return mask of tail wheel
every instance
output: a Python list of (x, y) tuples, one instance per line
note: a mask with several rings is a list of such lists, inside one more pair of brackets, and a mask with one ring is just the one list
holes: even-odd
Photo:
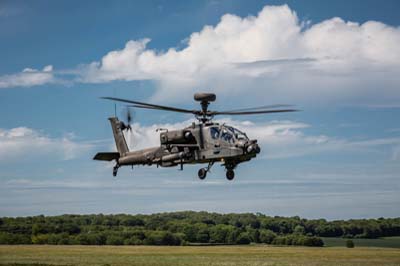
[(226, 178), (229, 180), (233, 180), (235, 176), (234, 170), (230, 169), (228, 169), (226, 173)]
[(198, 177), (202, 180), (206, 178), (207, 172), (208, 171), (204, 168), (200, 168), (202, 169), (199, 169), (198, 173)]

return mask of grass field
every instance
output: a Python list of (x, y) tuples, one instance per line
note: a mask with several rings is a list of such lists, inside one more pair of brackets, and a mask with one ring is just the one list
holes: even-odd
[(400, 249), (386, 248), (357, 248), (351, 249), (335, 247), (327, 248), (265, 246), (261, 245), (251, 246), (223, 246), (201, 247), (166, 247), (144, 246), (40, 246), (31, 245), (10, 246), (0, 246), (0, 265), (122, 265), (156, 265), (169, 266), (192, 265), (222, 265), (226, 266), (231, 265), (274, 265), (278, 266), (291, 265), (302, 265), (306, 266), (321, 265), (327, 266), (332, 265), (372, 266), (381, 265), (389, 266), (400, 265)]
[[(381, 247), (396, 248), (400, 248), (400, 237), (384, 237), (386, 238), (372, 239), (352, 239), (352, 240), (355, 244), (356, 247)], [(347, 239), (341, 238), (322, 238), (326, 247), (344, 247)]]

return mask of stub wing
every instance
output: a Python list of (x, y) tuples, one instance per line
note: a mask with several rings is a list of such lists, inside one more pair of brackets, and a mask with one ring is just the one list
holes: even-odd
[(97, 153), (94, 157), (93, 160), (111, 161), (115, 159), (115, 160), (119, 159), (120, 155), (118, 152), (99, 152), (101, 153)]

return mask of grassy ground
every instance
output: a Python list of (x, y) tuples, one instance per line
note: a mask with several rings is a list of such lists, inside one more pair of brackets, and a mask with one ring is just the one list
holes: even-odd
[[(386, 238), (372, 239), (352, 239), (352, 240), (355, 244), (356, 247), (381, 247), (396, 248), (400, 248), (400, 237), (384, 237)], [(341, 238), (322, 238), (326, 247), (344, 247), (347, 239)]]
[(0, 246), (0, 265), (103, 265), (160, 265), (164, 266), (203, 265), (227, 266), (234, 265), (248, 266), (259, 265), (274, 265), (278, 266), (291, 265), (302, 265), (306, 266), (321, 265), (327, 266), (332, 265), (372, 266), (381, 265), (391, 266), (400, 265), (400, 249), (382, 248), (357, 248), (351, 249), (334, 247), (328, 248), (284, 247), (258, 245), (254, 246), (224, 246), (202, 247), (165, 247), (143, 246), (37, 246), (33, 245), (11, 246)]

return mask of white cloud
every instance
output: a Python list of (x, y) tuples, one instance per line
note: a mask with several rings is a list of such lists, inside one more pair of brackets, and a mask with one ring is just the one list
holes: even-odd
[[(400, 106), (400, 28), (391, 26), (375, 21), (368, 21), (362, 24), (354, 22), (347, 22), (337, 17), (313, 24), (299, 20), (295, 12), (286, 5), (280, 6), (266, 6), (255, 16), (240, 17), (232, 14), (223, 15), (216, 26), (206, 25), (201, 31), (192, 33), (186, 40), (184, 49), (171, 48), (161, 51), (147, 48), (148, 38), (128, 41), (124, 48), (109, 52), (98, 61), (82, 65), (71, 71), (67, 71), (76, 82), (102, 83), (118, 80), (130, 81), (135, 80), (155, 80), (158, 88), (152, 100), (180, 101), (184, 95), (186, 100), (194, 91), (213, 91), (228, 101), (255, 102), (284, 102), (300, 104), (323, 104), (330, 102), (345, 104), (359, 104), (379, 106)], [(55, 81), (50, 68), (42, 71), (25, 72), (0, 77), (0, 87), (29, 86), (42, 84)], [(63, 75), (62, 70), (55, 75)]]
[(24, 162), (30, 159), (38, 159), (44, 156), (50, 156), (54, 159), (66, 160), (74, 158), (84, 151), (87, 151), (91, 146), (91, 144), (74, 142), (73, 135), (69, 134), (61, 138), (52, 138), (40, 132), (30, 128), (24, 127), (16, 127), (18, 128), (6, 129), (0, 129), (0, 162), (7, 162), (18, 159), (20, 162)]
[[(388, 158), (394, 160), (398, 159), (398, 148), (400, 145), (400, 138), (389, 138), (358, 140), (351, 140), (332, 136), (320, 135), (312, 135), (304, 133), (304, 129), (311, 127), (310, 125), (304, 123), (289, 121), (278, 121), (254, 123), (249, 121), (237, 121), (227, 118), (223, 118), (218, 122), (230, 124), (236, 127), (247, 134), (250, 139), (257, 139), (262, 149), (261, 157), (271, 159), (294, 157), (320, 153), (338, 152), (344, 154), (351, 152), (369, 152), (378, 150), (383, 147), (388, 147), (390, 154)], [(157, 128), (180, 129), (190, 125), (192, 120), (171, 124), (156, 124), (148, 126), (143, 126), (138, 123), (132, 124), (132, 134), (126, 134), (127, 142), (131, 149), (136, 150), (160, 145), (159, 135), (156, 131)]]
[(17, 87), (29, 87), (33, 86), (42, 85), (48, 83), (54, 82), (55, 80), (53, 73), (53, 65), (49, 65), (40, 70), (30, 68), (26, 68), (21, 72), (17, 74), (7, 75), (0, 76), (0, 88)]
[(115, 80), (130, 80), (151, 79), (159, 81), (158, 91), (154, 98), (179, 100), (184, 92), (191, 93), (196, 90), (211, 90), (227, 96), (252, 93), (257, 99), (263, 100), (272, 98), (277, 100), (310, 101), (310, 94), (325, 101), (337, 98), (352, 101), (371, 101), (381, 105), (388, 99), (396, 103), (400, 100), (399, 84), (400, 50), (400, 29), (374, 21), (369, 21), (362, 24), (346, 22), (339, 18), (332, 18), (305, 28), (303, 23), (298, 20), (296, 13), (287, 6), (265, 6), (257, 16), (250, 16), (243, 18), (230, 14), (224, 15), (216, 26), (206, 26), (199, 32), (193, 32), (187, 42), (187, 47), (181, 50), (171, 48), (164, 52), (145, 48), (150, 39), (128, 42), (123, 49), (110, 52), (97, 62), (88, 65), (81, 79), (85, 82), (103, 82)]

